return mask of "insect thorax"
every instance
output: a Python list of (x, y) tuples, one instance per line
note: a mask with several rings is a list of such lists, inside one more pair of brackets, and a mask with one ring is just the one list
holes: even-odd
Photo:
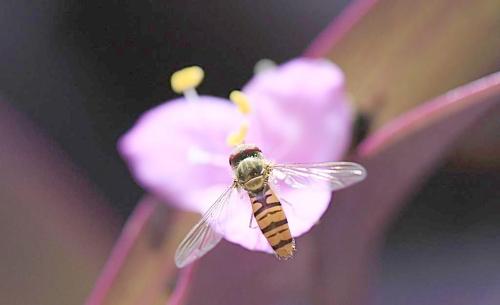
[(243, 144), (237, 147), (230, 158), (230, 163), (237, 181), (240, 186), (247, 191), (253, 193), (258, 192), (263, 189), (263, 187), (267, 180), (266, 169), (266, 162), (259, 148), (254, 145)]

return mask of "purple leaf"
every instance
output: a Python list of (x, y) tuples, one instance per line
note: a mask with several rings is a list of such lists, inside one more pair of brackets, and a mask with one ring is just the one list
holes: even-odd
[[(188, 269), (179, 274), (174, 264), (174, 253), (178, 244), (194, 223), (198, 220), (199, 216), (194, 214), (182, 212), (167, 208), (165, 204), (147, 195), (137, 206), (124, 228), (92, 293), (85, 304), (90, 305), (118, 304), (122, 305), (133, 304), (165, 304), (170, 296), (181, 301), (185, 288), (185, 284), (190, 271)], [(172, 295), (172, 290), (179, 281), (178, 291)]]

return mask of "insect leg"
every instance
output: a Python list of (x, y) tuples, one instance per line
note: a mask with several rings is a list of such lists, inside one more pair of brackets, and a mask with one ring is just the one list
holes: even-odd
[(254, 216), (252, 212), (250, 215), (249, 228), (254, 229), (258, 228), (258, 226), (253, 227), (253, 225), (252, 227)]

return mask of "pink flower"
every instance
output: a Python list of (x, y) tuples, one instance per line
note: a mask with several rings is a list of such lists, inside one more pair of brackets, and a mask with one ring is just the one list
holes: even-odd
[[(243, 119), (237, 108), (227, 100), (215, 97), (201, 96), (194, 102), (181, 98), (170, 101), (145, 113), (131, 130), (120, 140), (119, 148), (138, 183), (146, 189), (181, 209), (203, 213), (231, 183), (233, 178), (228, 161), (231, 149), (226, 143), (227, 136), (238, 128)], [(277, 162), (307, 162), (332, 161), (340, 159), (348, 147), (351, 127), (351, 111), (344, 90), (344, 78), (339, 68), (327, 60), (319, 59), (295, 59), (275, 69), (265, 71), (255, 76), (243, 89), (252, 104), (252, 111), (248, 118), (250, 126), (247, 141), (258, 145), (266, 157)], [(289, 201), (308, 201), (308, 205), (283, 206), (293, 235), (298, 236), (306, 232), (317, 222), (328, 206), (331, 196), (330, 191), (285, 190), (280, 194)], [(251, 229), (248, 225), (251, 214), (251, 206), (247, 196), (242, 196), (230, 211), (230, 217), (226, 217), (219, 229), (226, 239), (250, 249), (273, 252), (260, 230)]]

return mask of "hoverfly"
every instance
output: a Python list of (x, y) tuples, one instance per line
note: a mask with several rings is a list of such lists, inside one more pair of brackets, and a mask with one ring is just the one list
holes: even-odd
[(217, 227), (221, 216), (231, 203), (233, 190), (246, 191), (252, 205), (253, 215), (250, 215), (251, 223), (254, 217), (262, 233), (279, 259), (287, 259), (293, 257), (295, 250), (295, 242), (290, 230), (286, 216), (282, 207), (281, 201), (292, 204), (277, 195), (276, 188), (278, 181), (290, 188), (306, 188), (323, 187), (331, 191), (342, 189), (360, 181), (366, 177), (366, 171), (360, 164), (349, 162), (330, 162), (306, 164), (275, 164), (266, 159), (257, 146), (248, 144), (238, 144), (230, 156), (229, 161), (234, 177), (233, 182), (211, 206), (179, 245), (175, 254), (175, 261), (178, 268), (183, 267), (204, 255), (218, 244), (222, 237)]

